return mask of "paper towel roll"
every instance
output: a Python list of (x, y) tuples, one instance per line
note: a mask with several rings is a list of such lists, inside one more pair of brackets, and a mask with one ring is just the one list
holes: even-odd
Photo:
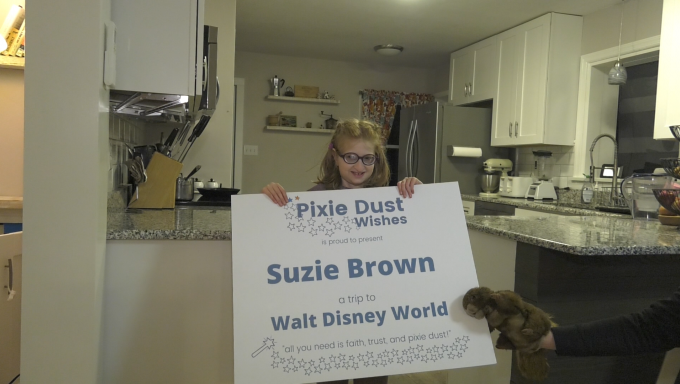
[(453, 157), (473, 157), (477, 158), (482, 156), (482, 148), (466, 147), (459, 147), (448, 145), (447, 148), (447, 155)]

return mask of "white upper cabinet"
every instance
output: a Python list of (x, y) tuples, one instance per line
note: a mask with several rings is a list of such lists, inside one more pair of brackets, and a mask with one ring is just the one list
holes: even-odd
[(680, 25), (678, 21), (680, 17), (680, 0), (663, 0), (663, 6), (659, 56), (658, 77), (655, 114), (654, 139), (673, 139), (669, 126), (680, 125), (680, 110), (677, 106), (676, 92), (680, 85), (680, 72), (675, 68), (678, 64), (680, 57)]
[(497, 36), (498, 67), (497, 90), (494, 98), (491, 146), (501, 146), (534, 145), (539, 144), (564, 145), (573, 145), (576, 122), (581, 40), (582, 17), (550, 13), (502, 33)]
[(111, 0), (112, 20), (116, 25), (116, 80), (114, 88), (120, 90), (187, 95), (200, 95), (203, 72), (203, 40), (204, 0)]
[(451, 60), (449, 92), (449, 100), (451, 104), (458, 105), (466, 104), (494, 98), (497, 80), (498, 60), (496, 44), (496, 37), (494, 36), (465, 48), (451, 54)]

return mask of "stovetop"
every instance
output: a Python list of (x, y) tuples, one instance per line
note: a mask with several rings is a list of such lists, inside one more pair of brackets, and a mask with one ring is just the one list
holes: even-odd
[(204, 196), (195, 201), (188, 201), (176, 200), (175, 203), (176, 206), (214, 206), (231, 207), (231, 201), (219, 200), (214, 200), (206, 199)]

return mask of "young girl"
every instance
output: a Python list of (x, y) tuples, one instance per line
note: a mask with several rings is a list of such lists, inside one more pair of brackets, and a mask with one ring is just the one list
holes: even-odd
[[(352, 119), (338, 122), (333, 136), (321, 164), (319, 175), (315, 185), (310, 191), (379, 187), (387, 186), (389, 182), (390, 171), (387, 162), (378, 125), (369, 121)], [(285, 190), (279, 183), (270, 183), (262, 189), (262, 193), (266, 194), (272, 201), (280, 206), (288, 204), (288, 198)], [(399, 193), (403, 198), (412, 197), (415, 185), (423, 183), (415, 177), (407, 177), (397, 183)]]
[[(382, 144), (380, 127), (376, 124), (369, 121), (352, 119), (338, 122), (326, 154), (322, 161), (318, 178), (314, 187), (309, 190), (312, 191), (380, 187), (388, 185), (390, 172)], [(279, 183), (270, 183), (261, 190), (273, 201), (280, 206), (285, 206), (289, 201), (285, 190)], [(407, 177), (398, 183), (399, 194), (404, 198), (413, 196), (414, 186), (423, 182), (414, 177)], [(387, 376), (370, 378), (354, 379), (354, 384), (387, 384), (388, 380)], [(347, 384), (348, 380), (327, 382), (324, 384)]]

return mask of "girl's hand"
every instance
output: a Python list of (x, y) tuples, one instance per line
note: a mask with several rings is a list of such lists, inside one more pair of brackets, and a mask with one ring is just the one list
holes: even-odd
[(405, 198), (412, 198), (414, 191), (414, 186), (420, 184), (424, 184), (420, 180), (414, 177), (407, 177), (400, 181), (398, 183), (399, 194)]
[(282, 207), (288, 203), (288, 198), (285, 190), (280, 184), (272, 182), (266, 186), (262, 189), (262, 193), (266, 195), (276, 204)]

